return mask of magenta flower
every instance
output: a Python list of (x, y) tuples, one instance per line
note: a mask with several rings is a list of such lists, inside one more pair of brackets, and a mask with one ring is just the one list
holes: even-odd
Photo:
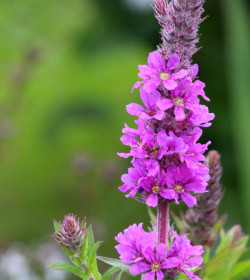
[(133, 162), (134, 169), (132, 167), (128, 169), (128, 174), (123, 174), (121, 178), (121, 179), (124, 184), (120, 187), (119, 188), (120, 191), (125, 192), (130, 192), (124, 197), (134, 197), (136, 194), (138, 190), (138, 184), (140, 179), (147, 176), (147, 173), (145, 168), (144, 161), (140, 159), (135, 159)]
[(165, 198), (163, 199), (173, 200), (175, 197), (175, 193), (172, 189), (168, 189), (166, 183), (166, 179), (167, 179), (166, 175), (164, 171), (162, 171), (159, 180), (152, 176), (145, 177), (140, 180), (140, 186), (149, 194), (147, 198), (146, 203), (148, 206), (156, 207), (158, 205), (158, 201), (160, 197)]
[(205, 144), (195, 143), (198, 141), (202, 134), (202, 130), (198, 127), (193, 129), (192, 133), (188, 135), (184, 134), (181, 135), (182, 138), (184, 142), (188, 145), (188, 150), (184, 153), (180, 154), (180, 158), (181, 162), (185, 162), (188, 168), (193, 169), (198, 169), (199, 167), (198, 162), (201, 161), (206, 161), (206, 157), (204, 155), (205, 151), (207, 150), (208, 146), (211, 142), (212, 141), (209, 141)]
[(159, 101), (161, 97), (161, 94), (157, 91), (152, 92), (154, 93), (147, 93), (142, 89), (144, 88), (140, 88), (140, 95), (143, 102), (147, 109), (140, 105), (135, 103), (132, 103), (126, 106), (127, 112), (132, 115), (137, 116), (145, 120), (153, 119), (162, 120), (164, 116), (164, 111), (157, 108), (156, 105), (157, 101)]
[(210, 121), (214, 119), (215, 115), (213, 113), (209, 113), (208, 107), (204, 105), (200, 105), (200, 106), (196, 108), (195, 113), (193, 110), (190, 114), (189, 118), (188, 118), (191, 123), (194, 127), (200, 126), (201, 127), (207, 127), (211, 126), (211, 125)]
[(155, 251), (152, 247), (147, 247), (143, 252), (144, 259), (143, 260), (132, 265), (129, 270), (130, 273), (135, 275), (140, 274), (146, 272), (142, 277), (142, 280), (154, 280), (156, 276), (157, 280), (163, 280), (164, 278), (164, 274), (162, 270), (170, 269), (175, 267), (178, 266), (179, 262), (178, 258), (175, 257), (167, 258), (167, 249), (168, 251), (167, 245), (160, 243), (156, 249)]
[(119, 244), (115, 246), (116, 249), (120, 255), (120, 258), (122, 262), (126, 264), (135, 263), (140, 261), (144, 259), (143, 252), (143, 251), (146, 247), (150, 247), (153, 248), (156, 246), (157, 238), (157, 234), (152, 232), (149, 233), (144, 231), (142, 227), (142, 223), (141, 222), (138, 226), (134, 224), (125, 229), (123, 234), (121, 231), (115, 238), (115, 239)]
[(132, 90), (139, 87), (143, 84), (143, 88), (146, 93), (150, 93), (157, 89), (162, 82), (164, 87), (168, 90), (174, 90), (177, 86), (177, 80), (181, 79), (187, 76), (187, 71), (183, 69), (175, 73), (171, 72), (179, 66), (180, 60), (179, 56), (176, 54), (171, 55), (168, 60), (167, 65), (162, 57), (158, 51), (154, 51), (149, 54), (148, 59), (148, 65), (140, 65), (138, 66), (140, 73), (137, 75), (144, 80), (142, 81), (137, 81)]
[(202, 255), (204, 251), (203, 250), (201, 245), (192, 246), (187, 238), (185, 234), (184, 234), (180, 236), (175, 232), (173, 232), (175, 239), (174, 243), (173, 244), (169, 250), (168, 254), (170, 257), (174, 257), (178, 259), (179, 260), (179, 264), (177, 265), (178, 269), (179, 270), (187, 274), (187, 275), (190, 279), (197, 280), (201, 280), (201, 279), (188, 269), (192, 269), (196, 267), (200, 266), (203, 261), (203, 258), (199, 255)]
[(161, 148), (159, 151), (159, 159), (163, 159), (161, 158), (165, 155), (179, 154), (178, 155), (185, 153), (188, 149), (188, 144), (187, 146), (181, 137), (179, 137), (175, 136), (170, 130), (169, 135), (168, 137), (166, 133), (164, 130), (160, 130), (157, 134), (157, 141)]
[(147, 130), (144, 130), (136, 137), (140, 139), (139, 140), (129, 135), (124, 135), (121, 137), (121, 141), (123, 144), (131, 147), (131, 149), (129, 153), (118, 153), (119, 156), (126, 158), (130, 156), (133, 156), (134, 158), (147, 159), (153, 158), (156, 159), (160, 158), (160, 156), (159, 151), (160, 147), (155, 136), (155, 133), (153, 129), (148, 128)]
[(185, 110), (188, 110), (194, 112), (200, 112), (199, 105), (200, 107), (198, 95), (202, 95), (205, 100), (209, 101), (209, 100), (205, 95), (203, 89), (205, 86), (205, 84), (199, 81), (194, 81), (196, 82), (192, 83), (192, 80), (188, 77), (179, 82), (178, 85), (174, 91), (172, 91), (172, 99), (162, 99), (156, 102), (159, 109), (164, 110), (164, 111), (174, 107), (174, 111), (175, 119), (178, 121), (182, 121), (186, 118), (186, 114)]
[(178, 200), (180, 195), (181, 198), (187, 206), (192, 207), (196, 204), (196, 199), (190, 192), (202, 193), (206, 191), (206, 184), (203, 179), (198, 176), (197, 175), (195, 171), (193, 169), (192, 171), (185, 166), (187, 165), (182, 165), (178, 167), (174, 165), (172, 165), (168, 167), (167, 172), (167, 185), (172, 188), (175, 192), (175, 204), (179, 204)]

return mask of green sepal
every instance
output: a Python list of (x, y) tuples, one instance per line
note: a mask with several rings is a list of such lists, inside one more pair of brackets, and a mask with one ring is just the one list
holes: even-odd
[(55, 232), (58, 231), (62, 231), (62, 228), (60, 224), (55, 220), (53, 220), (53, 221)]
[(49, 266), (48, 267), (48, 268), (58, 270), (67, 271), (72, 273), (84, 280), (88, 280), (91, 276), (90, 276), (86, 273), (79, 269), (79, 268), (69, 264), (61, 263), (55, 263)]
[(104, 273), (102, 277), (102, 280), (109, 280), (111, 277), (113, 275), (118, 271), (121, 269), (117, 267), (112, 267)]
[(71, 258), (71, 256), (75, 255), (73, 254), (75, 253), (67, 249), (67, 247), (63, 244), (61, 244), (61, 247), (64, 253), (70, 258)]

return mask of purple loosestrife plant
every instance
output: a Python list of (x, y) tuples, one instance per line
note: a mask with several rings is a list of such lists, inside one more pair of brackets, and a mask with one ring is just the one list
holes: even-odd
[[(138, 117), (135, 121), (136, 127), (131, 128), (125, 124), (120, 142), (129, 147), (127, 153), (118, 153), (119, 157), (130, 158), (132, 166), (121, 178), (123, 185), (118, 188), (128, 198), (134, 198), (150, 207), (157, 208), (157, 216), (152, 219), (152, 228), (146, 233), (141, 224), (133, 224), (114, 238), (119, 243), (115, 247), (121, 260), (97, 256), (96, 251), (100, 243), (95, 243), (91, 227), (86, 229), (85, 220), (81, 225), (72, 214), (66, 217), (63, 223), (55, 224), (55, 239), (60, 243), (74, 265), (54, 264), (51, 268), (67, 270), (72, 272), (83, 279), (109, 279), (118, 272), (116, 279), (119, 280), (123, 272), (133, 275), (141, 275), (142, 280), (184, 279), (229, 280), (238, 280), (236, 271), (244, 274), (249, 268), (249, 263), (237, 263), (246, 246), (247, 237), (243, 235), (238, 225), (226, 233), (222, 228), (224, 218), (217, 215), (218, 206), (223, 193), (219, 183), (221, 171), (217, 152), (209, 153), (207, 160), (204, 154), (211, 142), (203, 144), (199, 142), (203, 128), (209, 127), (215, 115), (210, 113), (206, 105), (200, 104), (201, 100), (210, 101), (204, 92), (205, 84), (197, 78), (198, 65), (192, 63), (192, 56), (198, 49), (197, 44), (199, 40), (198, 31), (202, 18), (204, 0), (155, 0), (154, 5), (156, 16), (161, 26), (162, 43), (157, 50), (149, 53), (147, 65), (139, 65), (139, 79), (131, 90), (138, 89), (143, 105), (132, 103), (126, 106), (128, 114)], [(169, 208), (172, 204), (179, 204), (183, 201), (189, 209), (182, 216), (183, 221), (175, 216), (176, 222), (182, 233), (178, 234), (174, 229), (174, 225), (170, 225)], [(98, 272), (96, 258), (112, 266), (102, 275)], [(209, 249), (219, 234), (221, 238), (219, 246), (215, 251), (215, 255), (211, 258)]]

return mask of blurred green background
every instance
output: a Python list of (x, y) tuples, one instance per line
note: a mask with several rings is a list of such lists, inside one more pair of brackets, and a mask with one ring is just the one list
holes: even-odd
[[(126, 113), (125, 105), (132, 102), (139, 102), (138, 93), (130, 94), (131, 89), (137, 78), (137, 64), (146, 64), (147, 55), (160, 43), (159, 26), (150, 7), (150, 1), (144, 0), (70, 0), (1, 0), (0, 5), (0, 69), (0, 251), (4, 250), (14, 242), (21, 242), (29, 244), (51, 239), (53, 218), (61, 221), (66, 213), (74, 213), (82, 218), (86, 216), (88, 223), (93, 225), (97, 239), (105, 241), (100, 250), (101, 255), (116, 256), (114, 236), (130, 224), (142, 221), (148, 224), (147, 207), (127, 198), (116, 188), (121, 185), (120, 178), (121, 174), (126, 173), (130, 164), (128, 160), (121, 159), (115, 154), (119, 151), (126, 151), (119, 139), (125, 122), (132, 125), (134, 119)], [(208, 0), (204, 7), (209, 17), (200, 27), (202, 49), (194, 56), (193, 61), (200, 65), (199, 78), (206, 83), (206, 93), (210, 98), (209, 108), (216, 116), (212, 126), (204, 130), (203, 143), (211, 139), (212, 143), (209, 149), (217, 149), (221, 154), (224, 171), (223, 181), (226, 191), (220, 209), (221, 213), (228, 212), (227, 228), (236, 223), (242, 224), (244, 233), (250, 232), (250, 144), (249, 106), (250, 70), (249, 2), (241, 0)]]

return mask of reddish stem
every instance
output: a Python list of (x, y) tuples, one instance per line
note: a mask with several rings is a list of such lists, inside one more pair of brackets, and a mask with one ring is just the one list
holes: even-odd
[(162, 201), (158, 206), (157, 220), (158, 234), (158, 243), (160, 243), (167, 244), (168, 242), (169, 221), (169, 205), (167, 201)]

